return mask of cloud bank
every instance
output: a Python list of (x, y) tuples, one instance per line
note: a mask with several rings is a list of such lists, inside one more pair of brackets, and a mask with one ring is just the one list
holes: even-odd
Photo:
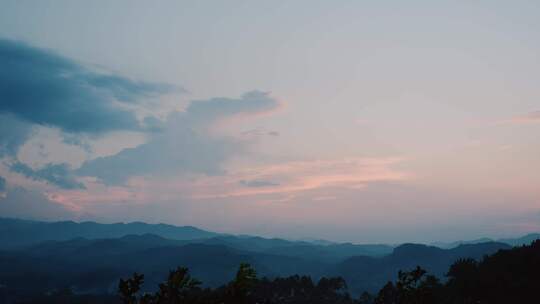
[(73, 61), (46, 50), (35, 48), (22, 43), (8, 40), (0, 40), (0, 101), (0, 113), (12, 115), (29, 123), (48, 126), (56, 127), (66, 132), (75, 133), (83, 132), (96, 134), (116, 130), (140, 130), (141, 126), (134, 113), (120, 106), (122, 103), (131, 104), (136, 104), (147, 98), (160, 95), (172, 91), (174, 87), (164, 84), (135, 81), (121, 76), (97, 73)]
[(90, 148), (79, 136), (100, 136), (113, 131), (154, 131), (160, 123), (149, 117), (139, 121), (134, 110), (150, 99), (182, 89), (168, 84), (138, 81), (121, 76), (97, 71), (50, 51), (34, 47), (21, 42), (0, 39), (0, 155), (11, 171), (22, 175), (32, 180), (41, 181), (65, 189), (84, 189), (84, 185), (77, 181), (67, 164), (48, 164), (40, 168), (34, 168), (20, 161), (17, 154), (19, 150), (33, 135), (38, 127), (48, 127), (60, 130), (64, 137), (64, 143), (79, 146), (89, 152)]
[(30, 179), (37, 181), (43, 181), (54, 185), (64, 189), (85, 189), (84, 185), (76, 180), (71, 171), (68, 165), (64, 163), (60, 164), (50, 164), (50, 163), (39, 169), (34, 169), (24, 163), (16, 162), (10, 165), (10, 171), (21, 174)]
[(106, 157), (101, 157), (84, 163), (76, 173), (81, 176), (93, 176), (110, 185), (122, 184), (131, 177), (145, 175), (157, 175), (166, 176), (181, 175), (187, 173), (203, 173), (209, 175), (223, 174), (221, 165), (229, 158), (242, 152), (244, 143), (237, 139), (212, 135), (208, 130), (214, 123), (224, 119), (230, 119), (240, 115), (246, 116), (259, 114), (276, 109), (279, 105), (278, 101), (267, 93), (256, 91), (251, 91), (236, 99), (230, 98), (215, 98), (191, 102), (184, 112), (175, 112), (170, 114), (165, 124), (163, 132), (153, 134), (148, 142), (134, 148), (126, 149), (115, 155)]
[[(248, 92), (238, 98), (219, 97), (193, 101), (182, 111), (173, 111), (163, 122), (152, 117), (138, 119), (134, 110), (148, 100), (180, 89), (168, 84), (137, 81), (121, 76), (99, 72), (53, 52), (10, 40), (0, 40), (0, 127), (0, 156), (9, 170), (33, 181), (39, 181), (66, 190), (86, 190), (82, 177), (96, 179), (106, 185), (122, 185), (132, 177), (143, 176), (179, 176), (190, 173), (213, 175), (225, 174), (222, 165), (228, 158), (241, 154), (247, 140), (212, 134), (211, 129), (218, 123), (242, 117), (264, 114), (279, 107), (279, 102), (268, 93), (257, 91)], [(134, 131), (145, 132), (148, 138), (147, 142), (136, 147), (124, 149), (113, 155), (88, 160), (75, 170), (65, 163), (48, 163), (40, 167), (35, 167), (20, 160), (17, 152), (36, 132), (39, 127), (55, 128), (61, 132), (65, 144), (77, 146), (90, 154), (92, 147), (82, 139), (88, 136), (100, 136), (116, 131)], [(247, 182), (247, 186), (255, 186), (260, 183)]]

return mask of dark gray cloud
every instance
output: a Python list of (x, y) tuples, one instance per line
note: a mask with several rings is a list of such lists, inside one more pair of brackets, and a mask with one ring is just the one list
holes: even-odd
[(33, 47), (20, 42), (0, 39), (0, 158), (8, 156), (12, 163), (9, 169), (31, 179), (47, 182), (66, 189), (83, 189), (84, 185), (76, 181), (67, 164), (49, 164), (42, 168), (36, 170), (17, 160), (17, 150), (31, 137), (36, 125), (54, 127), (60, 129), (65, 143), (76, 145), (90, 152), (91, 147), (80, 139), (80, 134), (97, 135), (116, 130), (125, 130), (154, 131), (159, 130), (159, 123), (155, 119), (147, 118), (140, 124), (133, 111), (118, 104), (135, 105), (147, 99), (180, 89), (166, 84), (135, 81), (121, 76), (98, 73), (75, 62), (49, 51)]
[[(184, 112), (173, 112), (164, 122), (148, 117), (140, 122), (129, 108), (145, 100), (177, 89), (169, 85), (136, 81), (124, 77), (99, 73), (52, 52), (9, 40), (0, 40), (0, 112), (1, 122), (0, 156), (11, 156), (10, 169), (31, 179), (47, 182), (66, 189), (81, 189), (85, 186), (76, 180), (75, 175), (97, 177), (109, 184), (120, 184), (133, 175), (164, 174), (175, 174), (187, 172), (218, 174), (222, 172), (220, 166), (227, 158), (241, 150), (243, 145), (234, 139), (212, 136), (207, 133), (207, 127), (216, 121), (238, 115), (251, 115), (268, 111), (278, 107), (277, 101), (266, 93), (255, 91), (247, 93), (239, 98), (229, 98), (221, 97), (191, 102)], [(123, 150), (118, 154), (85, 162), (76, 172), (72, 172), (67, 164), (49, 164), (36, 170), (17, 160), (16, 151), (31, 135), (35, 125), (55, 127), (62, 131), (64, 143), (80, 146), (88, 152), (92, 149), (81, 140), (80, 134), (97, 135), (116, 130), (140, 130), (149, 131), (149, 141), (137, 147)], [(130, 107), (118, 106), (122, 103)]]
[(56, 127), (68, 133), (86, 133), (97, 134), (115, 130), (139, 130), (141, 127), (133, 112), (117, 106), (115, 102), (134, 104), (149, 97), (158, 96), (174, 89), (171, 85), (135, 81), (116, 75), (105, 75), (90, 70), (71, 60), (58, 55), (52, 52), (32, 47), (22, 43), (8, 40), (0, 40), (0, 114), (10, 114), (28, 123)]
[(43, 181), (57, 186), (64, 189), (85, 189), (85, 186), (81, 183), (77, 181), (73, 175), (71, 170), (67, 164), (48, 164), (39, 169), (34, 169), (23, 163), (17, 161), (10, 165), (10, 170), (23, 175), (28, 178), (38, 181)]
[(254, 188), (261, 187), (265, 187), (278, 186), (279, 184), (274, 182), (262, 180), (244, 180), (240, 181), (240, 184), (247, 187), (256, 187)]
[(158, 174), (162, 176), (186, 173), (202, 173), (210, 175), (222, 174), (221, 166), (224, 161), (233, 155), (240, 153), (244, 147), (243, 143), (231, 138), (213, 136), (206, 133), (206, 126), (217, 120), (241, 114), (249, 115), (255, 114), (277, 108), (278, 102), (266, 93), (255, 91), (243, 95), (240, 99), (222, 98), (216, 98), (192, 102), (187, 108), (185, 112), (173, 112), (168, 118), (163, 128), (163, 132), (154, 133), (148, 142), (137, 147), (124, 150), (114, 156), (102, 157), (84, 163), (76, 174), (83, 176), (95, 176), (107, 184), (121, 184), (130, 177), (134, 176)]
[(15, 156), (20, 146), (24, 144), (31, 135), (33, 130), (32, 125), (18, 119), (13, 115), (9, 114), (0, 114), (0, 158), (7, 156)]
[(5, 191), (6, 189), (6, 182), (5, 177), (4, 179), (1, 175), (0, 177), (0, 193)]

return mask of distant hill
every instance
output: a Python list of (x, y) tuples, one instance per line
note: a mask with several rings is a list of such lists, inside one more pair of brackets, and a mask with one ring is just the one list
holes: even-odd
[[(77, 292), (96, 294), (114, 292), (119, 278), (128, 276), (134, 272), (141, 272), (146, 274), (145, 280), (150, 288), (157, 286), (170, 269), (180, 266), (188, 267), (194, 276), (200, 279), (209, 286), (217, 286), (231, 280), (240, 262), (248, 262), (256, 268), (260, 276), (287, 276), (297, 274), (308, 275), (316, 279), (322, 276), (344, 276), (352, 293), (357, 294), (365, 290), (376, 290), (389, 280), (394, 278), (398, 270), (412, 268), (418, 265), (441, 277), (449, 265), (460, 257), (478, 258), (510, 246), (502, 243), (489, 243), (465, 245), (449, 250), (424, 245), (406, 244), (395, 248), (391, 254), (380, 257), (358, 256), (348, 256), (344, 259), (329, 258), (326, 256), (358, 252), (366, 249), (348, 244), (322, 246), (310, 245), (301, 246), (293, 242), (274, 240), (275, 245), (289, 245), (291, 252), (287, 252), (287, 247), (267, 247), (268, 243), (262, 239), (250, 240), (255, 244), (262, 241), (262, 245), (254, 246), (254, 250), (249, 250), (248, 243), (235, 243), (246, 238), (217, 237), (204, 240), (172, 240), (149, 234), (144, 235), (129, 235), (114, 239), (90, 239), (80, 238), (64, 241), (48, 241), (20, 249), (0, 251), (0, 283), (11, 290), (18, 290), (24, 293), (39, 292), (68, 287)], [(223, 245), (223, 239), (230, 241), (228, 245)]]
[(486, 243), (462, 245), (452, 249), (442, 249), (437, 247), (417, 244), (405, 244), (395, 248), (392, 254), (379, 258), (363, 256), (352, 257), (338, 264), (330, 274), (333, 275), (342, 276), (347, 281), (352, 293), (357, 294), (367, 290), (373, 292), (378, 290), (382, 285), (391, 280), (395, 279), (399, 270), (410, 270), (419, 265), (430, 273), (439, 277), (443, 277), (451, 264), (460, 258), (471, 258), (478, 259), (486, 255), (494, 253), (501, 249), (507, 249), (511, 248), (508, 244), (493, 242)]
[(336, 242), (330, 241), (322, 239), (308, 238), (304, 238), (299, 240), (300, 241), (306, 242), (318, 245), (330, 245), (338, 243)]
[[(340, 244), (336, 243), (320, 244), (303, 241), (292, 241), (276, 238), (266, 238), (244, 235), (240, 236), (228, 235), (202, 230), (198, 228), (189, 226), (177, 226), (162, 224), (149, 224), (138, 222), (131, 223), (101, 224), (93, 222), (86, 222), (78, 223), (70, 221), (58, 222), (43, 222), (14, 219), (0, 219), (0, 249), (11, 249), (25, 247), (48, 241), (66, 241), (81, 238), (90, 240), (95, 239), (109, 239), (140, 235), (152, 235), (171, 240), (188, 241), (192, 243), (212, 245), (221, 245), (240, 250), (293, 257), (300, 257), (313, 260), (331, 262), (339, 261), (348, 257), (358, 255), (381, 256), (392, 252), (393, 247), (386, 245), (356, 244), (346, 243)], [(180, 244), (187, 244), (187, 241)]]
[(534, 240), (540, 239), (540, 233), (532, 233), (526, 235), (522, 237), (514, 238), (507, 238), (499, 239), (495, 240), (490, 238), (482, 238), (474, 240), (464, 241), (448, 242), (450, 243), (442, 242), (435, 242), (431, 243), (431, 245), (442, 248), (449, 249), (457, 247), (461, 245), (472, 244), (476, 244), (488, 242), (496, 242), (505, 243), (512, 246), (520, 246), (527, 245), (531, 244)]
[(9, 288), (19, 290), (32, 288), (31, 292), (43, 292), (57, 288), (70, 287), (80, 293), (101, 293), (114, 292), (119, 278), (128, 276), (135, 272), (145, 273), (148, 288), (155, 288), (163, 279), (169, 270), (181, 266), (189, 267), (193, 275), (203, 281), (209, 286), (217, 286), (232, 279), (240, 263), (247, 262), (255, 266), (260, 275), (271, 277), (281, 275), (285, 276), (300, 273), (320, 277), (329, 266), (323, 262), (315, 262), (299, 258), (244, 251), (221, 245), (199, 244), (186, 244), (182, 241), (170, 240), (153, 235), (135, 236), (131, 235), (117, 239), (107, 239), (91, 240), (79, 238), (67, 241), (50, 241), (23, 249), (8, 251), (0, 251), (0, 283)]
[(165, 238), (177, 240), (190, 240), (214, 237), (220, 234), (203, 230), (192, 226), (176, 226), (164, 224), (149, 224), (140, 222), (107, 224), (101, 224), (93, 222), (85, 222), (77, 223), (72, 221), (52, 222), (29, 221), (25, 220), (0, 218), (0, 249), (13, 248), (22, 246), (26, 246), (44, 241), (55, 240), (59, 241), (77, 238), (97, 239), (110, 238), (117, 238), (129, 235), (134, 235), (153, 234)]
[(326, 245), (320, 245), (313, 243), (302, 241), (289, 241), (275, 238), (269, 239), (258, 237), (242, 236), (244, 237), (228, 236), (219, 236), (212, 238), (192, 241), (205, 244), (216, 244), (223, 245), (238, 249), (283, 256), (296, 257), (311, 260), (330, 262), (336, 262), (352, 256), (362, 255), (373, 256), (383, 256), (391, 253), (393, 249), (390, 245), (370, 244), (333, 243)]
[(519, 246), (528, 245), (532, 243), (534, 241), (540, 239), (540, 233), (531, 233), (519, 238), (514, 238), (500, 239), (497, 241), (509, 244), (513, 246)]
[(178, 266), (185, 266), (190, 268), (194, 276), (211, 286), (216, 286), (230, 280), (241, 262), (251, 263), (263, 276), (311, 275), (314, 279), (323, 276), (341, 276), (345, 278), (352, 293), (357, 294), (366, 290), (375, 291), (388, 281), (394, 279), (399, 270), (405, 270), (420, 266), (442, 278), (450, 265), (459, 258), (478, 258), (512, 246), (531, 242), (539, 234), (532, 234), (516, 239), (508, 239), (503, 242), (490, 242), (472, 241), (448, 249), (416, 244), (405, 244), (397, 247), (381, 244), (362, 244), (298, 241), (244, 235), (240, 236), (228, 235), (203, 230), (189, 226), (176, 226), (161, 224), (132, 223), (102, 224), (91, 222), (42, 222), (0, 218), (0, 287), (5, 286), (19, 290), (32, 286), (46, 291), (52, 288), (71, 287), (76, 291), (101, 293), (115, 290), (118, 278), (127, 276), (135, 271), (145, 273), (149, 286), (157, 286), (169, 270)]
[(484, 237), (485, 238), (481, 238), (473, 240), (469, 240), (465, 241), (463, 240), (451, 242), (434, 242), (430, 244), (430, 245), (445, 249), (449, 249), (457, 247), (461, 245), (474, 244), (484, 243), (488, 242), (492, 242), (496, 241), (490, 238)]
[(447, 278), (443, 281), (437, 280), (420, 268), (401, 273), (397, 282), (387, 284), (375, 294), (373, 301), (361, 301), (361, 303), (423, 303), (427, 304), (456, 303), (481, 303), (500, 304), (517, 303), (534, 304), (539, 303), (538, 288), (540, 284), (540, 239), (529, 245), (519, 246), (504, 250), (500, 250), (493, 254), (485, 257), (480, 261), (469, 259), (460, 259), (452, 264), (447, 271)]

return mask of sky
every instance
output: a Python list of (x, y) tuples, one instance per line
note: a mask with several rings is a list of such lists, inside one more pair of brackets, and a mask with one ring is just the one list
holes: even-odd
[(312, 238), (361, 243), (380, 243), (450, 241), (483, 237), (509, 237), (540, 231), (540, 3), (536, 1), (215, 1), (0, 1), (0, 216), (32, 219), (113, 222), (140, 221), (194, 226), (215, 231), (295, 239)]

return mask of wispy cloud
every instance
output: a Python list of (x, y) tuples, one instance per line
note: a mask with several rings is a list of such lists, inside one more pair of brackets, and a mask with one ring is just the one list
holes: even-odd
[[(328, 187), (360, 188), (374, 182), (404, 180), (412, 176), (391, 167), (403, 160), (399, 158), (351, 158), (349, 159), (302, 161), (256, 167), (231, 173), (226, 176), (212, 176), (201, 179), (189, 186), (194, 191), (193, 195), (197, 198), (245, 196), (265, 194), (298, 192)], [(267, 184), (263, 187), (241, 187), (244, 180), (267, 181), (272, 181), (273, 185)]]
[(259, 128), (255, 128), (257, 129), (253, 129), (242, 132), (241, 135), (248, 138), (255, 138), (265, 136), (272, 136), (276, 137), (280, 135), (281, 134), (277, 131), (269, 131)]
[(507, 120), (502, 121), (502, 123), (519, 124), (540, 124), (540, 111), (534, 111), (526, 114), (522, 115), (515, 116)]
[(101, 184), (91, 177), (85, 181), (86, 190), (75, 189), (50, 192), (47, 198), (73, 210), (77, 209), (84, 210), (89, 206), (98, 204), (127, 204), (133, 206), (175, 201), (185, 204), (195, 204), (201, 200), (227, 199), (246, 197), (255, 202), (276, 203), (283, 203), (293, 200), (297, 195), (313, 193), (315, 201), (323, 201), (336, 199), (332, 193), (322, 195), (320, 191), (333, 188), (346, 188), (352, 190), (368, 188), (371, 183), (398, 181), (404, 181), (412, 178), (412, 174), (392, 168), (402, 162), (402, 158), (350, 158), (348, 159), (301, 161), (251, 167), (247, 169), (228, 170), (224, 175), (206, 175), (202, 174), (178, 176), (166, 178), (156, 176), (152, 177), (134, 177), (130, 179), (123, 185), (109, 186)]
[(247, 187), (262, 187), (279, 186), (279, 184), (274, 182), (262, 180), (242, 180), (241, 179), (240, 184)]

